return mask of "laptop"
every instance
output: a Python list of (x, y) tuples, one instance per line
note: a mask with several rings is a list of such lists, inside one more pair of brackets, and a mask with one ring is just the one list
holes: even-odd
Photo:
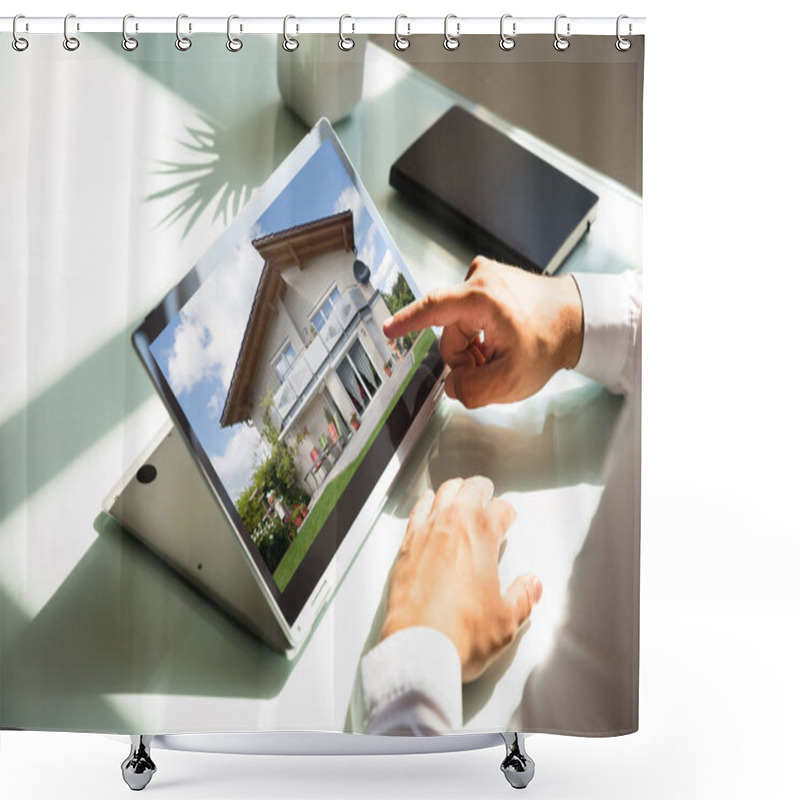
[(421, 293), (329, 122), (323, 118), (312, 128), (210, 250), (146, 318), (132, 335), (134, 347), (171, 418), (104, 500), (104, 509), (210, 598), (265, 642), (291, 657), (299, 651), (369, 533), (402, 463), (425, 427), (443, 390), (445, 370), (432, 329), (391, 341), (383, 333), (382, 322)]

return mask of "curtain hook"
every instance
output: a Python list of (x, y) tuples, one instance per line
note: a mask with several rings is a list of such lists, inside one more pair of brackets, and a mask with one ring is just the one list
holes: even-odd
[[(241, 50), (243, 46), (243, 43), (241, 39), (233, 37), (231, 31), (231, 24), (234, 19), (239, 19), (238, 15), (232, 15), (228, 17), (227, 26), (227, 38), (226, 47), (231, 52), (237, 52)], [(240, 25), (240, 32), (242, 29)]]
[[(458, 36), (460, 35), (460, 23), (457, 19), (457, 15), (453, 14), (449, 14), (445, 17), (444, 24), (444, 37), (443, 46), (449, 51), (454, 51), (459, 47), (460, 43)], [(456, 19), (456, 35), (452, 36), (448, 31), (448, 24), (450, 19)]]
[(500, 40), (499, 45), (502, 50), (507, 51), (513, 49), (516, 43), (513, 37), (516, 33), (516, 23), (512, 21), (512, 35), (510, 36), (505, 33), (504, 28), (505, 19), (512, 19), (512, 14), (504, 14), (500, 20)]
[[(565, 51), (569, 46), (569, 40), (560, 34), (558, 28), (559, 20), (568, 18), (565, 14), (560, 14), (555, 17), (554, 28), (554, 33), (555, 37), (554, 44), (555, 49), (559, 51)], [(567, 21), (567, 36), (570, 36), (570, 23)]]
[[(400, 36), (399, 31), (399, 21), (402, 19), (409, 19), (406, 15), (402, 14), (395, 17), (395, 38), (394, 47), (399, 51), (407, 50), (410, 46), (410, 41), (408, 38)], [(410, 23), (407, 22), (407, 36), (411, 36)]]
[[(70, 52), (77, 50), (80, 45), (78, 37), (70, 36), (68, 32), (68, 23), (70, 19), (74, 19), (77, 15), (73, 14), (67, 14), (64, 19), (64, 36), (63, 47)], [(79, 30), (79, 25), (77, 25), (77, 30)]]
[[(284, 51), (292, 52), (298, 49), (299, 45), (298, 39), (289, 36), (287, 30), (289, 20), (296, 20), (296, 16), (288, 15), (284, 18), (283, 33), (284, 40), (282, 44)], [(296, 24), (296, 32), (299, 32), (299, 25)]]
[[(346, 51), (352, 50), (355, 45), (355, 41), (351, 38), (343, 36), (343, 26), (344, 20), (348, 19), (352, 20), (353, 18), (349, 14), (345, 14), (340, 17), (339, 24), (339, 41), (338, 45), (341, 50)], [(355, 23), (352, 23), (352, 32), (355, 32)]]
[[(180, 31), (180, 23), (182, 19), (188, 18), (188, 14), (179, 14), (176, 19), (176, 38), (175, 47), (181, 51), (187, 51), (192, 45), (191, 39), (182, 35)], [(191, 24), (188, 29), (191, 31)]]
[[(621, 25), (621, 21), (630, 18), (626, 15), (621, 15), (617, 17), (616, 28), (616, 34), (617, 40), (615, 44), (616, 49), (621, 52), (625, 52), (631, 48), (632, 43), (628, 38), (623, 38), (620, 32)], [(629, 22), (628, 27), (628, 35), (632, 34), (632, 26)]]
[(130, 52), (136, 49), (139, 43), (137, 39), (128, 35), (127, 32), (127, 21), (134, 18), (134, 15), (130, 14), (126, 14), (123, 18), (122, 25), (122, 40), (121, 45), (124, 50)]
[(17, 23), (19, 19), (25, 19), (25, 15), (18, 14), (13, 18), (12, 29), (12, 46), (15, 51), (22, 52), (28, 48), (29, 44), (27, 39), (18, 35), (17, 30)]

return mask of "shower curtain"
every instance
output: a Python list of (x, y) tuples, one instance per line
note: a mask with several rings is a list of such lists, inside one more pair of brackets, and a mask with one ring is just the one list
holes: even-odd
[[(629, 733), (638, 728), (638, 652), (641, 365), (641, 135), (643, 36), (621, 50), (610, 36), (575, 37), (561, 50), (550, 36), (521, 36), (506, 50), (493, 35), (463, 37), (457, 49), (442, 47), (442, 36), (412, 36), (405, 50), (390, 36), (357, 36), (347, 50), (335, 34), (289, 37), (240, 34), (244, 45), (227, 48), (224, 35), (195, 35), (183, 50), (171, 34), (140, 35), (135, 49), (122, 47), (119, 34), (85, 34), (71, 51), (57, 35), (35, 37), (19, 52), (7, 33), (0, 40), (0, 306), (0, 484), (0, 727), (14, 729), (138, 733), (313, 730), (414, 735), (510, 731), (602, 736)], [(157, 391), (130, 338), (194, 265), (225, 259), (215, 250), (322, 117), (328, 118), (365, 191), (353, 201), (323, 163), (305, 200), (232, 249), (256, 265), (240, 306), (235, 271), (214, 286), (214, 308), (239, 309), (223, 319), (177, 314), (163, 368), (191, 418), (226, 419), (251, 320), (264, 320), (260, 339), (283, 346), (283, 361), (264, 359), (263, 373), (289, 398), (278, 416), (237, 420), (208, 459), (241, 515), (258, 514), (253, 544), (283, 592), (294, 576), (281, 562), (312, 524), (323, 493), (382, 425), (384, 405), (428, 354), (439, 351), (452, 376), (358, 547), (340, 570), (323, 610), (291, 656), (254, 635), (220, 600), (152, 552), (103, 503), (178, 412)], [(555, 274), (541, 278), (476, 247), (472, 231), (389, 182), (393, 164), (455, 106), (597, 197), (596, 216), (563, 246)], [(361, 326), (353, 362), (375, 391), (362, 415), (352, 404), (354, 376), (336, 379), (349, 326)], [(440, 338), (436, 345), (397, 323), (414, 296), (442, 299), (459, 299), (423, 320)], [(330, 340), (310, 324), (334, 286), (354, 306)], [(323, 259), (314, 276), (309, 236), (345, 241), (346, 279)], [(273, 468), (284, 451), (294, 478), (255, 486), (254, 470)], [(312, 379), (326, 360), (326, 404), (312, 396)], [(426, 154), (423, 173), (433, 175), (447, 154), (440, 146)], [(252, 300), (255, 287), (274, 285), (276, 294), (262, 307)], [(502, 206), (503, 185), (473, 187)], [(508, 209), (515, 219), (537, 224), (534, 208)], [(502, 169), (498, 150), (474, 154)], [(471, 303), (485, 316), (470, 328)], [(188, 443), (188, 470), (199, 469)], [(547, 185), (535, 189), (552, 206)]]

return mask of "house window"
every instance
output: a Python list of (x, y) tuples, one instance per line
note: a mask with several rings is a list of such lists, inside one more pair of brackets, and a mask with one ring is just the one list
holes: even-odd
[(292, 365), (296, 359), (296, 353), (291, 343), (287, 341), (285, 345), (281, 348), (277, 357), (273, 359), (272, 363), (281, 383), (284, 382)]
[(351, 401), (359, 414), (363, 413), (382, 383), (366, 352), (360, 342), (356, 340), (337, 369), (337, 374), (343, 385)]
[(340, 292), (335, 285), (315, 311), (311, 316), (311, 322), (317, 333), (320, 333), (325, 324), (332, 314), (333, 308), (336, 302), (340, 297)]

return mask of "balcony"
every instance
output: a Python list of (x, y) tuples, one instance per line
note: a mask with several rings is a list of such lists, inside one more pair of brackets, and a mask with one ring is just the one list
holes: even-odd
[(330, 317), (308, 346), (300, 352), (281, 386), (275, 394), (271, 415), (272, 421), (283, 436), (311, 398), (316, 394), (323, 379), (340, 354), (359, 321), (370, 316), (372, 307), (380, 296), (376, 290), (368, 302), (358, 287), (353, 286), (346, 290), (334, 304)]

